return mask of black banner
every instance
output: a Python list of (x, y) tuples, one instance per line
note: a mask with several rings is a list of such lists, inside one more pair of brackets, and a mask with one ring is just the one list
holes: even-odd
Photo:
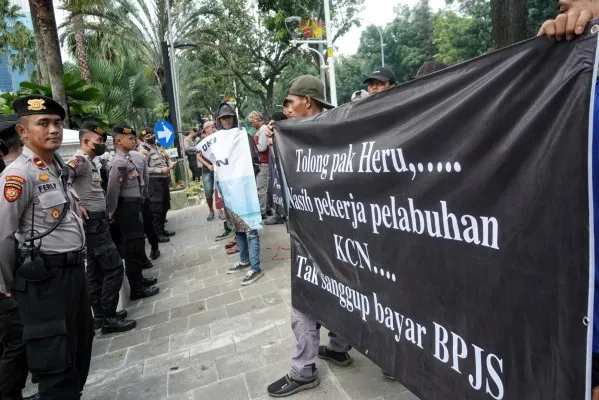
[(280, 216), (284, 217), (287, 213), (284, 204), (284, 200), (280, 175), (276, 154), (270, 146), (269, 149), (269, 175), (267, 191), (267, 208), (272, 209)]
[(590, 34), (571, 43), (553, 43), (545, 38), (533, 39), (310, 118), (276, 123), (276, 150), (280, 157), (290, 205), (288, 225), (292, 239), (292, 306), (315, 317), (425, 400), (454, 399), (564, 400), (585, 398), (588, 346), (588, 315), (590, 263), (589, 202), (589, 111), (594, 72), (596, 37)]

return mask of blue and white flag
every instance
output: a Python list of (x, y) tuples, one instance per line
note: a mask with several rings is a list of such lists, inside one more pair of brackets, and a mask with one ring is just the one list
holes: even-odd
[(214, 176), (228, 215), (228, 220), (233, 220), (237, 226), (242, 221), (250, 230), (262, 228), (262, 220), (249, 142), (247, 133), (243, 129), (235, 128), (228, 130), (220, 130), (204, 139), (196, 146), (196, 150), (200, 151), (203, 157), (210, 161), (214, 166)]

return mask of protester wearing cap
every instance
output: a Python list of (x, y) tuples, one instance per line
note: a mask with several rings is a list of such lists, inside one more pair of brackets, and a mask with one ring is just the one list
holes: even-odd
[(0, 115), (0, 173), (22, 153), (22, 145), (20, 137), (16, 130), (17, 118), (17, 114), (11, 114), (9, 115)]
[[(55, 101), (49, 97), (33, 95), (17, 98), (12, 105), (19, 118), (15, 128), (24, 143), (23, 153), (7, 167), (0, 177), (0, 213), (2, 220), (0, 231), (0, 291), (2, 299), (15, 299), (19, 307), (26, 346), (28, 367), (39, 379), (39, 391), (42, 399), (79, 400), (88, 375), (93, 337), (93, 323), (85, 275), (85, 234), (82, 220), (78, 212), (76, 195), (67, 185), (66, 167), (57, 160), (54, 153), (61, 147), (63, 132), (62, 121), (66, 111)], [(2, 374), (2, 383), (18, 378), (18, 370), (8, 375)], [(31, 251), (31, 242), (26, 239), (37, 236), (35, 251)], [(15, 238), (21, 254), (17, 257)], [(21, 393), (10, 393), (18, 399)]]
[(330, 109), (335, 107), (325, 101), (324, 90), (324, 85), (320, 79), (314, 76), (308, 75), (304, 75), (296, 78), (291, 82), (288, 94), (284, 101), (284, 107), (289, 110), (286, 114), (287, 118), (295, 118), (306, 114), (308, 110), (318, 110), (319, 113), (324, 109)]
[[(214, 167), (210, 161), (201, 156), (201, 151), (196, 147), (196, 157), (198, 164), (203, 166), (202, 171), (202, 184), (205, 197), (209, 210), (209, 214), (206, 219), (207, 221), (211, 221), (215, 219), (214, 201)], [(214, 121), (206, 121), (203, 126), (200, 136), (201, 140), (217, 131), (216, 126)], [(221, 208), (219, 211), (219, 218), (224, 220), (224, 214)], [(200, 146), (198, 142), (196, 146)]]
[(370, 95), (381, 92), (395, 86), (397, 84), (397, 80), (393, 71), (388, 68), (382, 67), (378, 67), (365, 79), (363, 83), (367, 85), (368, 93)]
[(152, 213), (154, 229), (158, 235), (158, 241), (162, 243), (170, 241), (169, 237), (174, 236), (176, 232), (166, 230), (165, 225), (166, 216), (167, 212), (170, 207), (170, 191), (169, 187), (170, 177), (170, 171), (177, 165), (163, 156), (157, 147), (155, 134), (152, 128), (146, 128), (141, 131), (140, 139), (143, 140), (137, 150), (147, 159), (149, 175), (148, 190), (148, 196)]
[[(350, 365), (353, 361), (349, 354), (350, 346), (344, 339), (329, 331), (329, 343), (325, 346), (319, 346), (320, 338), (320, 324), (309, 315), (292, 307), (291, 316), (291, 325), (296, 341), (296, 352), (292, 359), (290, 372), (267, 387), (267, 393), (274, 397), (285, 397), (304, 390), (313, 388), (319, 385), (318, 370), (315, 365), (317, 357), (328, 360), (337, 365), (342, 367)], [(323, 86), (318, 78), (310, 76), (301, 76), (292, 81), (287, 99), (292, 100), (292, 118), (307, 117), (319, 114), (324, 106), (321, 102), (323, 90)], [(308, 93), (301, 88), (311, 87), (310, 95), (304, 95), (303, 98), (297, 99), (298, 95), (292, 93)]]
[(69, 167), (69, 183), (72, 184), (80, 199), (80, 207), (83, 216), (86, 221), (85, 226), (87, 250), (87, 265), (86, 269), (91, 303), (94, 316), (94, 329), (102, 329), (102, 333), (123, 332), (133, 329), (136, 325), (135, 321), (126, 319), (126, 311), (117, 313), (116, 309), (119, 301), (119, 293), (122, 285), (124, 268), (122, 260), (110, 234), (106, 204), (106, 199), (102, 186), (102, 181), (99, 169), (94, 160), (105, 153), (107, 136), (106, 131), (95, 122), (87, 121), (82, 124), (79, 133), (80, 147), (67, 163)]
[(144, 224), (143, 225), (142, 208), (145, 200), (146, 186), (145, 182), (148, 175), (147, 162), (136, 164), (130, 152), (136, 148), (136, 133), (131, 127), (124, 125), (113, 126), (113, 136), (116, 153), (110, 169), (107, 191), (107, 204), (109, 220), (118, 226), (121, 247), (125, 262), (125, 271), (131, 291), (129, 300), (135, 300), (156, 295), (159, 291), (158, 287), (151, 287), (156, 283), (156, 279), (147, 279), (143, 277), (142, 270), (146, 262)]

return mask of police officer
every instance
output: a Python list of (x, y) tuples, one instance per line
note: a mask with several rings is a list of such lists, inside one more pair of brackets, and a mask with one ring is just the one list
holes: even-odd
[(152, 129), (147, 128), (141, 131), (141, 138), (144, 143), (140, 145), (139, 150), (148, 160), (149, 179), (148, 192), (152, 210), (154, 227), (159, 236), (159, 241), (165, 241), (165, 238), (175, 235), (175, 231), (167, 231), (165, 228), (165, 222), (166, 212), (170, 206), (170, 195), (168, 187), (169, 178), (169, 174), (174, 164), (170, 164), (160, 152), (156, 145), (156, 141), (154, 133)]
[[(13, 297), (9, 297), (0, 292), (0, 378), (0, 400), (22, 400), (21, 392), (25, 385), (28, 373), (26, 362), (26, 354), (25, 343), (23, 339), (23, 327), (17, 304)], [(0, 173), (4, 170), (5, 166), (11, 163), (20, 153), (20, 138), (15, 129), (16, 125), (16, 114), (0, 116), (0, 156)]]
[(15, 114), (11, 114), (9, 115), (0, 115), (0, 173), (13, 161), (20, 155), (22, 151), (21, 140), (15, 128), (16, 127), (17, 115)]
[(119, 301), (119, 294), (123, 279), (123, 262), (111, 237), (106, 209), (106, 198), (102, 189), (100, 173), (93, 159), (105, 153), (107, 135), (104, 129), (94, 122), (85, 122), (79, 132), (80, 148), (67, 163), (69, 167), (69, 180), (80, 198), (80, 209), (85, 221), (85, 226), (87, 249), (87, 276), (91, 303), (94, 314), (94, 326), (96, 330), (101, 327), (103, 335), (114, 332), (123, 332), (133, 329), (136, 325), (136, 321), (124, 319), (127, 314), (124, 310), (118, 313), (116, 309)]
[[(85, 253), (85, 237), (83, 222), (78, 213), (74, 191), (67, 184), (67, 167), (58, 163), (55, 153), (61, 145), (63, 132), (62, 121), (66, 112), (56, 101), (44, 96), (26, 96), (14, 100), (13, 107), (19, 117), (16, 128), (25, 146), (22, 153), (0, 176), (0, 213), (2, 220), (0, 232), (0, 291), (6, 296), (15, 298), (20, 310), (27, 352), (27, 363), (30, 370), (38, 376), (41, 400), (70, 400), (79, 399), (89, 371), (93, 333), (93, 323), (84, 269)], [(15, 250), (15, 238), (20, 247), (19, 256)]]
[(136, 139), (134, 130), (130, 127), (125, 125), (113, 126), (113, 137), (116, 154), (111, 164), (107, 189), (107, 203), (109, 220), (118, 225), (121, 238), (125, 261), (125, 270), (131, 290), (130, 299), (135, 300), (152, 296), (159, 294), (159, 288), (147, 286), (142, 274), (142, 269), (145, 263), (145, 249), (144, 230), (142, 214), (142, 208), (144, 201), (145, 183), (143, 178), (147, 171), (147, 165), (140, 165), (141, 171), (135, 164), (129, 152), (135, 149)]
[[(153, 217), (150, 198), (148, 192), (149, 175), (144, 177), (145, 189), (145, 198), (142, 210), (143, 216), (144, 229), (148, 242), (151, 246), (150, 259), (154, 260), (160, 257), (159, 243), (163, 243), (171, 240), (166, 236), (159, 237), (153, 223)], [(145, 163), (147, 167), (147, 160), (139, 151), (133, 150), (130, 153), (139, 170)], [(147, 260), (144, 269), (151, 268), (153, 267), (151, 261)], [(137, 148), (139, 148), (140, 141), (137, 139), (136, 144)]]

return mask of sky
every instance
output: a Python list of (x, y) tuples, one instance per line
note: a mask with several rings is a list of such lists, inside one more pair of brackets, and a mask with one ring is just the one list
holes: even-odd
[[(338, 50), (337, 55), (351, 55), (357, 52), (362, 31), (371, 23), (380, 26), (384, 26), (393, 20), (394, 16), (393, 8), (400, 4), (405, 4), (411, 6), (416, 4), (419, 0), (364, 0), (363, 11), (357, 16), (369, 22), (361, 21), (361, 27), (354, 27), (334, 43)], [(58, 8), (60, 1), (54, 1), (54, 5), (57, 23), (59, 25), (64, 22), (67, 12)], [(428, 0), (434, 11), (445, 6), (445, 0)], [(29, 11), (28, 0), (11, 0), (12, 3), (17, 4), (22, 7), (25, 11)], [(63, 47), (62, 51), (63, 61), (69, 60), (73, 61)]]
[[(419, 0), (364, 0), (363, 11), (357, 16), (370, 22), (360, 21), (361, 27), (354, 27), (335, 42), (335, 47), (337, 47), (339, 55), (351, 55), (356, 53), (358, 49), (362, 31), (369, 25), (374, 24), (380, 27), (384, 26), (393, 20), (395, 15), (393, 10), (397, 5), (402, 4), (414, 6)], [(434, 11), (445, 7), (445, 0), (429, 0), (430, 5)]]

